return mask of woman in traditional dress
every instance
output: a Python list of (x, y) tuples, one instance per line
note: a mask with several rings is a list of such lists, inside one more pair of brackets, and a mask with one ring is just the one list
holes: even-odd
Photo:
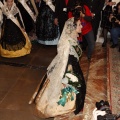
[(78, 38), (78, 33), (80, 33), (82, 28), (81, 23), (79, 19), (71, 18), (66, 21), (58, 46), (58, 53), (49, 66), (47, 70), (47, 74), (43, 77), (42, 82), (38, 87), (30, 102), (30, 105), (35, 98), (36, 103), (36, 107), (39, 117), (44, 118), (54, 117), (65, 114), (70, 113), (74, 111), (75, 114), (77, 114), (83, 109), (86, 90), (86, 88), (85, 81), (79, 63), (79, 59), (82, 53), (82, 51), (78, 43), (77, 36)]
[(38, 17), (37, 16), (36, 25), (36, 34), (38, 38), (38, 42), (41, 44), (48, 45), (56, 45), (58, 44), (59, 36), (59, 31), (58, 26), (54, 24), (55, 15), (54, 17), (55, 12), (54, 14), (55, 9), (54, 2), (51, 1), (53, 0), (41, 0), (41, 4)]
[(27, 33), (31, 33), (32, 31), (32, 29), (33, 31), (35, 27), (36, 17), (38, 15), (38, 11), (36, 7), (35, 2), (34, 0), (19, 0), (17, 1), (16, 2), (17, 6), (19, 9), (21, 13), (25, 27), (25, 29)]
[(0, 48), (1, 56), (10, 58), (23, 56), (29, 54), (31, 50), (31, 44), (27, 35), (25, 31), (24, 30), (23, 26), (22, 19), (20, 16), (20, 13), (14, 2), (14, 0), (6, 0), (2, 8), (3, 16), (2, 33), (1, 40), (1, 44)]

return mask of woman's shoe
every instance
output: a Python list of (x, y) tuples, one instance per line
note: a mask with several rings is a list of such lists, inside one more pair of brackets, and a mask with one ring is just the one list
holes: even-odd
[(117, 47), (118, 44), (114, 44), (110, 47), (113, 48)]
[(88, 57), (88, 62), (92, 61), (91, 60), (91, 57)]
[(102, 47), (106, 47), (106, 43), (104, 42), (103, 41)]

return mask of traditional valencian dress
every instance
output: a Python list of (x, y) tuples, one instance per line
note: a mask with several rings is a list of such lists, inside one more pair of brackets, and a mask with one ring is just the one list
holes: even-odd
[(3, 17), (2, 32), (1, 39), (1, 43), (0, 48), (1, 56), (10, 58), (14, 57), (18, 57), (26, 55), (30, 53), (31, 49), (31, 44), (27, 35), (26, 32), (24, 32), (22, 28), (23, 28), (22, 17), (21, 19), (20, 13), (18, 9), (15, 4), (14, 2), (10, 10), (7, 6), (5, 2), (3, 8), (2, 6)]
[[(86, 87), (84, 78), (79, 63), (79, 59), (82, 53), (80, 46), (78, 45), (77, 38), (73, 39), (70, 35), (69, 32), (71, 31), (70, 27), (72, 26), (73, 28), (73, 24), (74, 18), (70, 18), (65, 24), (64, 29), (61, 36), (60, 40), (58, 44), (58, 53), (49, 66), (47, 70), (48, 70), (46, 75), (43, 78), (41, 82), (29, 103), (30, 104), (32, 103), (35, 98), (36, 104), (37, 114), (42, 118), (57, 117), (55, 116), (61, 115), (75, 111), (73, 112), (76, 114), (77, 114), (83, 109), (85, 96), (86, 91)], [(66, 86), (65, 88), (63, 84), (67, 85)]]
[(56, 45), (58, 44), (59, 36), (60, 35), (59, 32), (58, 25), (57, 27), (54, 23), (55, 15), (54, 17), (55, 12), (54, 14), (55, 9), (54, 2), (51, 1), (53, 0), (41, 0), (41, 4), (38, 16), (36, 22), (36, 34), (38, 38), (38, 43), (46, 45)]
[(20, 11), (22, 16), (25, 27), (25, 29), (27, 33), (31, 32), (34, 28), (36, 20), (36, 16), (38, 15), (38, 11), (35, 4), (34, 0), (18, 0), (16, 3), (16, 4)]

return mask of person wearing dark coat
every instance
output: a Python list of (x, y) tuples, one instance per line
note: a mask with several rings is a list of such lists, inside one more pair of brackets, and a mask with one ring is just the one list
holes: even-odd
[(107, 38), (108, 30), (109, 32), (112, 27), (112, 24), (109, 20), (110, 14), (114, 13), (113, 12), (112, 6), (113, 6), (117, 3), (113, 2), (111, 1), (113, 0), (106, 0), (105, 8), (102, 10), (102, 17), (101, 24), (101, 28), (103, 28), (103, 32), (102, 30), (103, 34), (104, 42), (103, 41), (102, 47), (106, 47), (107, 43)]
[(64, 26), (64, 22), (65, 23), (67, 19), (72, 17), (72, 15), (71, 11), (73, 7), (74, 7), (76, 2), (75, 1), (77, 0), (56, 0), (55, 7), (55, 21), (54, 22), (57, 26), (59, 24), (60, 33), (61, 35)]
[(3, 17), (3, 21), (1, 31), (2, 31), (1, 34), (1, 39), (0, 50), (1, 54), (0, 54), (2, 57), (11, 58), (19, 57), (24, 56), (28, 54), (30, 54), (31, 50), (31, 44), (29, 39), (26, 33), (25, 34), (24, 26), (22, 20), (22, 18), (18, 9), (15, 3), (13, 2), (15, 1), (6, 0), (4, 3), (4, 4), (2, 8)]

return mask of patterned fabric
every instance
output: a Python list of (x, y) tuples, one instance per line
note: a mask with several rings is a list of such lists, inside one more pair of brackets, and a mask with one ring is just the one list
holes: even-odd
[[(79, 57), (80, 57), (82, 53), (81, 49), (78, 44), (77, 39), (78, 33), (77, 35), (75, 29), (74, 24), (74, 18), (70, 18), (72, 19), (67, 20), (64, 27), (61, 37), (59, 41), (58, 48), (57, 46), (58, 53), (50, 64), (47, 69), (47, 77), (45, 80), (45, 82), (40, 92), (37, 89), (36, 92), (34, 94), (32, 99), (35, 99), (36, 93), (38, 94), (36, 98), (36, 106), (38, 113), (39, 116), (42, 117), (46, 118), (51, 117), (56, 117), (56, 116), (68, 113), (75, 111), (75, 114), (79, 113), (80, 111), (83, 107), (84, 100), (85, 98), (85, 94), (86, 88), (85, 83), (82, 72), (79, 65)], [(79, 81), (81, 85), (78, 89), (80, 92), (79, 94), (73, 94), (74, 100), (70, 101), (67, 101), (64, 107), (58, 104), (57, 102), (58, 102), (61, 95), (61, 91), (65, 86), (61, 83), (63, 83), (62, 81), (66, 72), (69, 69), (72, 69), (73, 71), (73, 72), (79, 80)], [(71, 67), (69, 68), (69, 64)], [(31, 102), (32, 101), (28, 102), (31, 103)]]
[(44, 1), (42, 1), (39, 14), (36, 21), (36, 34), (38, 38), (38, 42), (42, 44), (49, 45), (55, 45), (55, 44), (57, 45), (59, 37), (59, 32), (58, 25), (57, 27), (54, 23), (54, 13), (52, 9), (47, 5), (46, 4)]

